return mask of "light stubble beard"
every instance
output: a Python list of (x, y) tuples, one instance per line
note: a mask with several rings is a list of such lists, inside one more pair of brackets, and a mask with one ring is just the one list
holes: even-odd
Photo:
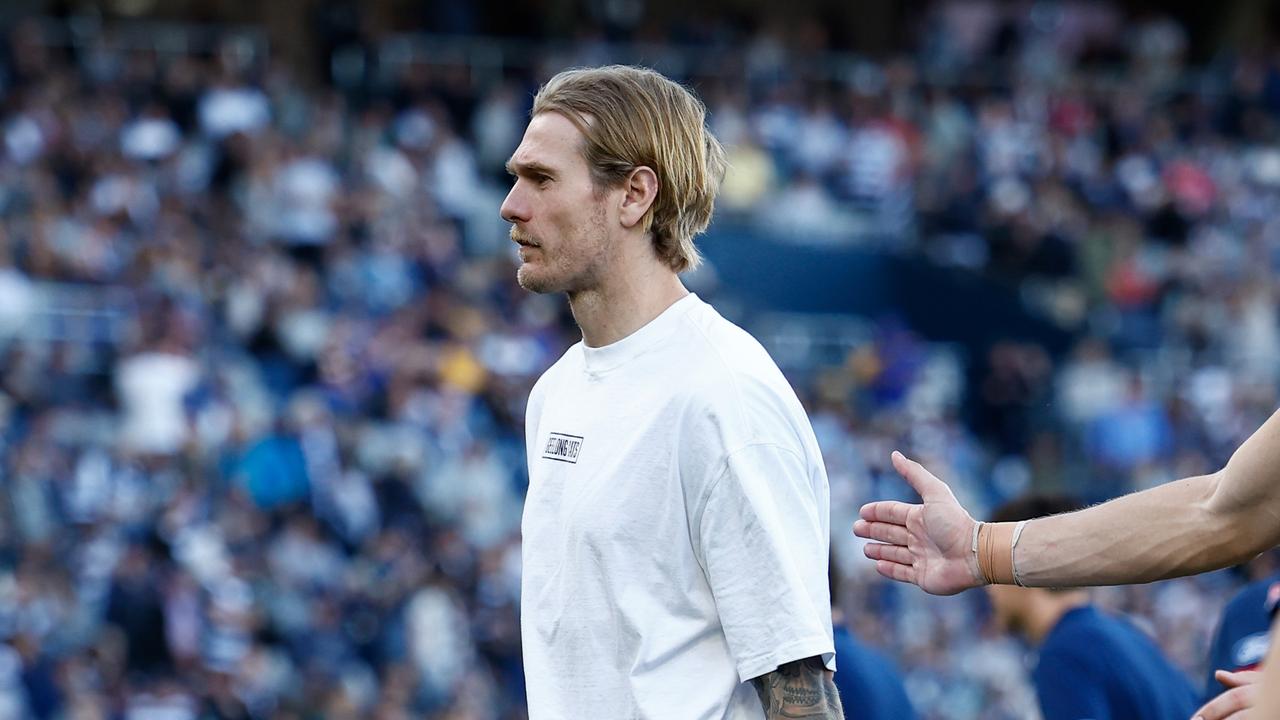
[(610, 245), (604, 236), (605, 214), (602, 207), (597, 206), (591, 217), (590, 226), (580, 230), (579, 237), (591, 237), (594, 241), (588, 244), (593, 254), (584, 267), (576, 273), (562, 264), (558, 265), (548, 257), (545, 247), (531, 235), (513, 226), (511, 230), (512, 240), (537, 244), (543, 271), (548, 271), (540, 277), (528, 263), (523, 261), (517, 271), (517, 282), (526, 291), (543, 294), (564, 292), (569, 295), (572, 301), (573, 296), (592, 289), (598, 285), (602, 269), (610, 262)]
[(521, 288), (529, 292), (541, 294), (558, 292), (553, 283), (545, 281), (545, 279), (537, 278), (531, 271), (527, 263), (522, 262), (521, 266), (517, 269), (517, 281)]

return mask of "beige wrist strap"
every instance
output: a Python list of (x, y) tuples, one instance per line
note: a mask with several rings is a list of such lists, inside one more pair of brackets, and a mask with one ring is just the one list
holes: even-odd
[(1007, 585), (1018, 584), (1014, 569), (1013, 558), (1014, 537), (1020, 523), (981, 523), (978, 528), (976, 546), (977, 558), (980, 572), (987, 584), (1002, 584)]
[(1012, 538), (1011, 555), (1012, 570), (1015, 583), (1019, 586), (1026, 587), (1020, 575), (1016, 557), (1014, 553), (1024, 530), (1030, 520), (1022, 520), (1016, 524)]

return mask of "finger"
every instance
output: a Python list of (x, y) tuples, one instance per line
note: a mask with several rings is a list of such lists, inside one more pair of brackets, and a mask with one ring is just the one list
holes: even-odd
[(864, 520), (857, 520), (854, 525), (854, 532), (860, 537), (895, 545), (904, 546), (908, 545), (910, 534), (908, 530), (901, 525), (879, 522), (868, 522)]
[(1252, 686), (1247, 686), (1226, 691), (1201, 707), (1193, 717), (1197, 720), (1224, 720), (1236, 713), (1248, 709)]
[(1215, 679), (1228, 688), (1238, 687), (1251, 684), (1257, 681), (1260, 677), (1260, 671), (1229, 671), (1220, 669), (1215, 672)]
[(899, 451), (894, 451), (891, 456), (892, 463), (897, 471), (923, 499), (928, 500), (940, 491), (949, 491), (947, 485), (931, 473), (921, 464), (909, 459)]
[(884, 560), (880, 560), (876, 562), (876, 569), (878, 573), (887, 578), (898, 581), (915, 584), (916, 580), (915, 569), (911, 566)]
[[(1214, 720), (1249, 720), (1249, 710), (1245, 709), (1235, 711), (1223, 716), (1215, 717)], [(1192, 720), (1208, 720), (1208, 718), (1197, 714)]]
[(861, 518), (869, 522), (882, 522), (905, 526), (910, 510), (918, 505), (909, 504), (896, 501), (879, 501), (866, 504), (860, 508), (859, 514)]
[(904, 565), (912, 565), (914, 561), (913, 557), (909, 549), (905, 547), (880, 543), (869, 543), (864, 546), (864, 556), (874, 560), (883, 560)]

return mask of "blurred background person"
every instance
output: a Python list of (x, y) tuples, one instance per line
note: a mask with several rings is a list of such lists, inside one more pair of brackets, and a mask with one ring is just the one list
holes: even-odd
[(1246, 567), (1249, 576), (1256, 578), (1229, 600), (1223, 610), (1211, 643), (1208, 664), (1209, 672), (1204, 693), (1207, 698), (1220, 693), (1223, 687), (1215, 677), (1220, 670), (1233, 673), (1258, 669), (1269, 649), (1270, 610), (1280, 598), (1280, 576), (1275, 569), (1275, 551), (1260, 557)]
[(866, 720), (914, 720), (916, 714), (910, 700), (899, 669), (888, 655), (858, 639), (848, 625), (834, 593), (841, 584), (838, 579), (838, 569), (835, 562), (831, 563), (832, 615), (835, 649), (838, 660), (838, 667), (834, 679), (844, 710), (844, 718), (862, 718)]

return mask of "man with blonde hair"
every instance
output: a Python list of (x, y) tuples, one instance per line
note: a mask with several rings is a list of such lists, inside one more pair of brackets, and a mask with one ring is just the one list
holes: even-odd
[(707, 228), (724, 168), (723, 150), (705, 126), (705, 107), (689, 90), (649, 69), (614, 66), (562, 72), (538, 92), (524, 138), (507, 165), (516, 181), (500, 210), (520, 251), (519, 283), (528, 291), (565, 293), (584, 337), (541, 377), (528, 398), (526, 433), (530, 483), (523, 518), (522, 636), (531, 720), (843, 717), (832, 679), (834, 656), (827, 578), (829, 498), (826, 474), (814, 433), (793, 390), (759, 343), (686, 289), (678, 276), (700, 262), (692, 239)]

